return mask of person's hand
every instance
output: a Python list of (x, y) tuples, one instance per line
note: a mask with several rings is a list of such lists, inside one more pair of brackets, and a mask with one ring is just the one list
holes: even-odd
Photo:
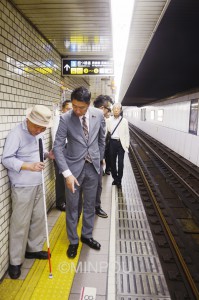
[(78, 187), (79, 185), (79, 184), (76, 178), (72, 175), (71, 175), (67, 177), (66, 178), (66, 185), (69, 190), (73, 193), (75, 193), (75, 183)]
[(47, 153), (46, 157), (48, 157), (50, 159), (54, 160), (55, 158), (54, 154), (52, 149)]
[(43, 170), (45, 166), (44, 162), (27, 163), (26, 163), (27, 162), (23, 163), (21, 169), (23, 170), (27, 170), (35, 172), (39, 172)]
[(100, 161), (100, 164), (103, 166), (105, 166), (105, 159), (104, 159)]

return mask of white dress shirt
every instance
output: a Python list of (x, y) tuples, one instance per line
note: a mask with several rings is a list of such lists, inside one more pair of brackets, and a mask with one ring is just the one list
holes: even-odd
[(116, 119), (113, 115), (113, 117), (111, 117), (111, 133), (112, 133), (116, 126), (117, 126), (117, 127), (113, 134), (111, 135), (111, 139), (115, 139), (119, 140), (120, 139), (119, 136), (119, 129), (117, 125), (120, 121), (122, 117), (120, 116), (117, 118)]

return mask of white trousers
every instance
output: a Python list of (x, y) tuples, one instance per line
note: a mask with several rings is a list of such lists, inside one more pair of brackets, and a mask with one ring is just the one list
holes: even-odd
[(9, 242), (9, 246), (10, 264), (15, 265), (19, 265), (23, 263), (26, 251), (30, 252), (34, 252), (41, 251), (42, 249), (45, 238), (45, 220), (44, 215), (43, 196), (42, 185), (31, 187), (11, 187), (12, 207), (12, 213), (10, 221)]

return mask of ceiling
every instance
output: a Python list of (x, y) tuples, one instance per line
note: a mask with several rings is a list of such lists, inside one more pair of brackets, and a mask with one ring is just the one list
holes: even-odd
[(199, 19), (199, 1), (195, 0), (171, 0), (171, 1), (162, 19), (153, 36), (149, 46), (146, 51), (140, 63), (125, 95), (122, 104), (128, 106), (132, 105), (141, 106), (183, 93), (199, 90)]
[[(168, 97), (180, 92), (199, 87), (199, 82), (198, 76), (199, 64), (198, 56), (199, 50), (198, 34), (199, 22), (199, 1), (195, 0), (135, 0), (135, 6), (132, 19), (122, 79), (119, 99), (125, 106), (134, 105), (141, 106)], [(70, 58), (78, 57), (83, 59), (92, 58), (98, 58), (107, 59), (112, 58), (113, 54), (112, 43), (112, 34), (110, 4), (111, 0), (10, 0), (33, 25), (53, 46), (61, 56)], [(89, 76), (84, 78), (90, 83), (91, 93), (95, 96), (101, 93), (106, 93), (110, 95), (115, 92), (112, 88), (112, 77)]]
[[(112, 34), (110, 6), (110, 0), (10, 0), (14, 5), (31, 24), (46, 38), (62, 57), (87, 59), (88, 58), (92, 59), (98, 58), (107, 59), (112, 58)], [(86, 83), (89, 82), (92, 98), (94, 98), (102, 93), (112, 95), (111, 83), (112, 79), (111, 77), (91, 76), (85, 76)]]
[(149, 0), (143, 0), (141, 1), (136, 1), (135, 3), (130, 30), (128, 43), (123, 73), (120, 92), (119, 99), (123, 99), (130, 84), (132, 80), (135, 75), (138, 68), (153, 37), (156, 32), (158, 26), (167, 8), (170, 1), (164, 0), (153, 1)]

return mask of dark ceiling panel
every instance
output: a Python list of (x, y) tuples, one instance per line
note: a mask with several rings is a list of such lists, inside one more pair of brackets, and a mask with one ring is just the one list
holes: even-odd
[(199, 88), (199, 41), (198, 37), (199, 21), (199, 0), (172, 0), (151, 42), (127, 91), (122, 103), (124, 105), (130, 106), (134, 105), (138, 106), (142, 106), (161, 99), (172, 96), (177, 93)]

